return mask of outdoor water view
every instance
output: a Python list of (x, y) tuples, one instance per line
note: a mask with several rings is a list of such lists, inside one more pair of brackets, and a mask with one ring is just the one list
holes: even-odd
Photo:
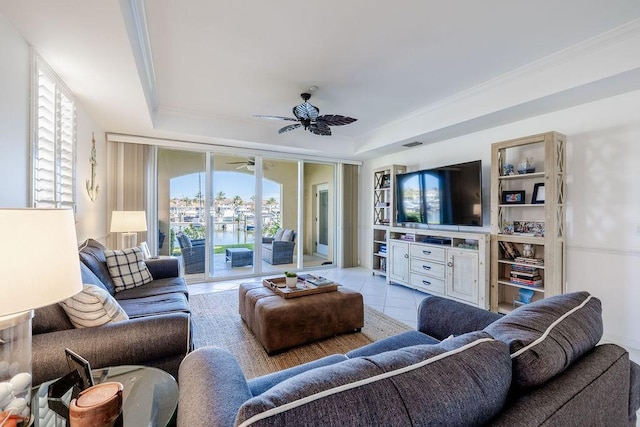
[[(333, 193), (335, 166), (329, 164), (305, 163), (295, 160), (228, 155), (180, 150), (160, 149), (158, 153), (158, 205), (159, 255), (181, 256), (186, 277), (194, 280), (285, 271), (331, 263), (332, 249)], [(262, 234), (257, 234), (256, 223), (262, 223)], [(267, 237), (276, 237), (276, 244), (268, 241)], [(255, 242), (260, 243), (259, 252)], [(259, 170), (261, 178), (256, 180)]]
[[(214, 196), (212, 213), (214, 254), (223, 254), (225, 249), (229, 247), (245, 247), (253, 249), (255, 238), (255, 196), (249, 196), (247, 200), (239, 194), (228, 195), (225, 191), (218, 191)], [(170, 253), (178, 256), (181, 252), (176, 237), (178, 233), (183, 232), (191, 239), (205, 239), (206, 212), (204, 204), (204, 196), (200, 190), (191, 197), (184, 194), (186, 182), (191, 181), (202, 182), (201, 174), (193, 174), (172, 180), (171, 184), (170, 217), (171, 244)], [(263, 197), (263, 207), (261, 211), (264, 235), (269, 236), (274, 234), (280, 226), (280, 206), (279, 197)], [(237, 185), (242, 178), (231, 172), (219, 172), (214, 174), (214, 181), (220, 180), (226, 182), (235, 183), (228, 186), (232, 189), (238, 190)], [(265, 185), (277, 191), (277, 184)]]

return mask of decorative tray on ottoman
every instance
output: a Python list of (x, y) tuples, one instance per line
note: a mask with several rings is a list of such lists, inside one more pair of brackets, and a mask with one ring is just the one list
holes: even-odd
[(303, 275), (298, 277), (297, 287), (294, 289), (287, 286), (279, 287), (285, 284), (286, 278), (282, 277), (271, 278), (263, 280), (263, 286), (271, 289), (278, 295), (286, 299), (321, 293), (336, 291), (339, 285), (325, 279), (314, 284), (315, 280), (313, 279), (323, 279), (313, 276), (307, 275)]

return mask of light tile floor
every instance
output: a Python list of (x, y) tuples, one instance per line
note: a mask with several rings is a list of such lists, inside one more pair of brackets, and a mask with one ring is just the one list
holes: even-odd
[[(386, 314), (406, 324), (415, 329), (417, 325), (417, 308), (420, 302), (428, 294), (398, 285), (388, 285), (385, 278), (381, 276), (373, 276), (370, 269), (357, 267), (342, 269), (325, 269), (313, 271), (305, 271), (305, 273), (326, 277), (344, 286), (357, 291), (363, 295), (365, 304)], [(256, 278), (249, 279), (245, 278), (218, 282), (194, 283), (189, 285), (190, 293), (195, 294), (233, 289), (237, 289), (240, 283), (261, 280)]]

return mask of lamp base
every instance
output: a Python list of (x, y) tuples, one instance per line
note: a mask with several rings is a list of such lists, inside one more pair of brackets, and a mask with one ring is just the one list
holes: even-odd
[(121, 237), (122, 239), (122, 250), (132, 248), (137, 246), (137, 233), (133, 232), (124, 232)]
[[(15, 420), (29, 420), (30, 414), (32, 375), (32, 369), (31, 320), (34, 314), (33, 309), (10, 316), (0, 316), (0, 384), (9, 384), (9, 386), (0, 387), (0, 412), (7, 416), (13, 416)], [(18, 426), (25, 425), (19, 422)]]

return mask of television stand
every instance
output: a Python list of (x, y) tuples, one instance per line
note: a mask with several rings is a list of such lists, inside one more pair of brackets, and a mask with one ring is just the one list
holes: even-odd
[(490, 307), (489, 271), (490, 249), (488, 233), (465, 232), (399, 227), (388, 228), (387, 278), (388, 282), (402, 285), (432, 294), (455, 300), (485, 309)]

